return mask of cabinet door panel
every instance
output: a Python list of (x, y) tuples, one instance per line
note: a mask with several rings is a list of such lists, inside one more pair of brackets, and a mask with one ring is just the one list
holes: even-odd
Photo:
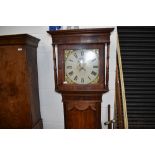
[(95, 126), (96, 122), (95, 117), (96, 119), (96, 114), (93, 110), (89, 109), (85, 110), (86, 111), (81, 111), (74, 109), (69, 112), (68, 113), (68, 128), (77, 129), (94, 129), (98, 127)]
[(30, 115), (28, 103), (27, 81), (26, 74), (27, 76), (26, 60), (25, 51), (23, 47), (13, 46), (3, 46), (1, 47), (0, 48), (0, 128), (30, 128)]

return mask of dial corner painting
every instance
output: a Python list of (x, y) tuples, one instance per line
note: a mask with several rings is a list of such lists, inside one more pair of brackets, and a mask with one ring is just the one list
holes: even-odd
[(65, 79), (64, 84), (95, 84), (99, 82), (99, 49), (65, 49), (64, 51), (65, 69)]

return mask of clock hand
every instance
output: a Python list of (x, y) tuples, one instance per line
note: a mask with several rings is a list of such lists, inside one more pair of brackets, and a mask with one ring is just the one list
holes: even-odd
[(79, 71), (83, 70), (86, 71), (85, 67), (84, 69), (85, 64), (83, 59), (79, 60), (78, 61)]
[(81, 64), (79, 60), (78, 61), (80, 69), (81, 68)]

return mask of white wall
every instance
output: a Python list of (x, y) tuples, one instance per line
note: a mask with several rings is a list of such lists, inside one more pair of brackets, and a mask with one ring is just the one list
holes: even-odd
[(101, 112), (102, 126), (103, 128), (107, 128), (107, 126), (104, 126), (104, 122), (108, 120), (108, 113), (107, 115), (108, 109), (108, 104), (112, 105), (111, 106), (111, 119), (113, 119), (114, 113), (114, 105), (115, 89), (115, 82), (116, 60), (116, 47), (117, 39), (116, 41), (117, 32), (116, 27), (112, 33), (111, 32), (110, 40), (111, 42), (110, 47), (110, 51), (109, 68), (109, 92), (107, 92), (107, 93), (103, 95), (102, 100), (102, 114)]
[[(38, 72), (39, 88), (40, 104), (41, 114), (43, 121), (44, 128), (55, 129), (60, 129), (64, 128), (63, 106), (62, 101), (61, 95), (55, 92), (54, 89), (54, 77), (53, 68), (52, 49), (52, 45), (51, 47), (52, 40), (48, 33), (47, 35), (48, 26), (18, 26), (10, 27), (6, 26), (6, 27), (2, 26), (1, 28), (0, 26), (0, 35), (15, 34), (20, 34), (27, 33), (40, 39), (41, 39), (39, 43), (38, 50), (37, 58), (38, 62)], [(116, 60), (115, 55), (116, 57), (116, 27), (115, 29), (111, 35), (110, 58), (109, 83), (109, 92), (103, 95), (102, 112), (102, 124), (103, 128), (107, 128), (104, 126), (104, 122), (107, 121), (107, 105), (110, 104), (112, 108), (111, 107), (112, 111), (111, 116), (113, 117), (114, 104), (115, 82), (115, 76)], [(85, 26), (87, 27), (79, 27), (82, 28), (93, 28), (91, 27)]]

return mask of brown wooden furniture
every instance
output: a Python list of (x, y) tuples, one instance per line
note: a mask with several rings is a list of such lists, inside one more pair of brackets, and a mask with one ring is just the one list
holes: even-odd
[[(74, 128), (79, 129), (77, 128), (92, 129), (97, 129), (101, 128), (101, 110), (102, 94), (108, 91), (109, 71), (109, 56), (110, 36), (110, 32), (114, 29), (110, 28), (105, 29), (101, 28), (102, 29), (82, 29), (70, 30), (48, 31), (48, 33), (52, 36), (53, 44), (53, 57), (54, 65), (55, 87), (56, 91), (62, 94), (62, 98), (64, 106), (64, 110), (65, 128), (69, 129), (70, 128)], [(81, 82), (76, 82), (78, 77), (83, 75), (76, 72), (83, 70), (83, 74), (89, 74), (84, 72), (91, 67), (85, 62), (80, 63), (80, 61), (84, 61), (82, 55), (82, 51), (90, 51), (97, 50), (98, 54), (97, 59), (98, 57), (98, 63), (97, 67), (93, 66), (92, 71), (89, 75), (92, 77), (97, 75), (98, 80), (94, 83), (92, 82), (88, 83), (88, 82), (84, 84), (84, 80), (88, 80), (89, 76), (84, 78), (81, 78)], [(75, 58), (74, 62), (77, 60), (79, 64), (71, 66), (67, 66), (69, 68), (75, 68), (80, 66), (80, 69), (78, 71), (72, 70), (69, 74), (71, 75), (66, 74), (66, 63), (70, 64), (67, 59), (68, 57), (73, 58), (73, 56), (69, 56), (74, 53)], [(72, 83), (67, 82), (65, 76), (70, 76)], [(69, 55), (66, 59), (66, 51), (70, 51)], [(81, 51), (81, 57), (77, 51)], [(94, 74), (93, 67), (96, 72)], [(99, 70), (95, 70), (96, 67)], [(73, 60), (68, 60), (72, 62)]]
[(118, 59), (117, 61), (116, 68), (116, 74), (115, 89), (115, 104), (116, 116), (115, 120), (116, 118), (116, 127), (119, 129), (124, 129), (124, 120), (123, 109), (122, 94), (121, 85), (120, 76), (120, 72), (118, 63)]
[(22, 34), (18, 35), (12, 35), (0, 36), (0, 128), (10, 129), (15, 128), (42, 128), (42, 122), (40, 114), (39, 96), (38, 91), (38, 84), (37, 61), (37, 48), (39, 39), (26, 34)]

